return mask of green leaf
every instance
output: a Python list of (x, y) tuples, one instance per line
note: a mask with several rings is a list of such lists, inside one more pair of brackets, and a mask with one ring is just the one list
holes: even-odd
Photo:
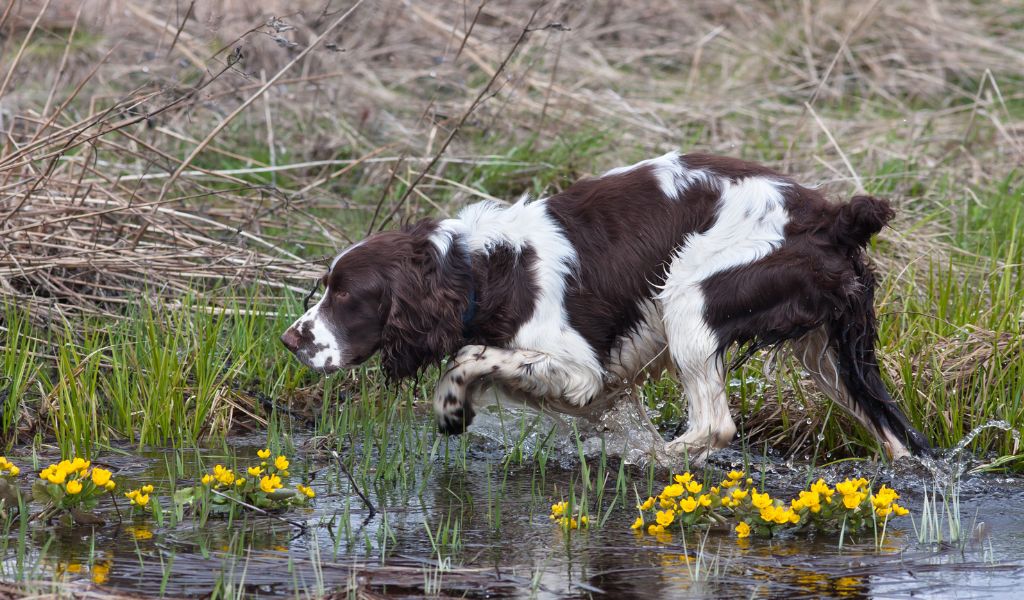
[(192, 503), (195, 501), (196, 493), (196, 488), (192, 487), (184, 487), (176, 490), (172, 498), (175, 505), (184, 506)]
[(49, 503), (54, 501), (49, 492), (47, 484), (42, 480), (37, 479), (33, 484), (31, 488), (31, 493), (34, 500), (39, 503), (44, 504)]
[(270, 493), (266, 494), (267, 498), (273, 501), (279, 501), (288, 499), (293, 497), (297, 492), (296, 490), (288, 488), (282, 488)]

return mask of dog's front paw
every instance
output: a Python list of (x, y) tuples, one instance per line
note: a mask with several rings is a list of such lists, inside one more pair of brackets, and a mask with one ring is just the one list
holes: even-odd
[(434, 408), (438, 424), (438, 431), (445, 435), (458, 435), (464, 433), (472, 422), (475, 415), (465, 383), (465, 376), (456, 369), (445, 374), (439, 382), (434, 399)]

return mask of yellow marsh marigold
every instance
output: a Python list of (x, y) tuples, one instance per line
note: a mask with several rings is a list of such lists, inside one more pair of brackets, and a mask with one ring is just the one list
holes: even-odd
[(731, 470), (727, 475), (728, 479), (733, 481), (737, 481), (744, 478), (745, 473), (742, 471)]
[(703, 487), (701, 483), (694, 481), (690, 481), (686, 486), (687, 491), (692, 494), (696, 494), (700, 493)]
[(652, 497), (648, 497), (648, 499), (638, 506), (639, 509), (645, 511), (652, 509), (654, 505), (655, 499)]
[(751, 530), (749, 526), (746, 522), (741, 522), (735, 526), (735, 530), (738, 538), (746, 538), (750, 536)]
[(259, 458), (265, 460), (270, 457), (271, 453), (270, 449), (265, 448), (257, 451), (257, 454)]
[(675, 498), (681, 496), (684, 492), (684, 488), (682, 484), (674, 484), (668, 486), (664, 488), (661, 494), (661, 498)]
[(109, 491), (113, 491), (116, 487), (115, 481), (111, 480), (110, 480), (103, 486), (105, 490)]
[(705, 494), (701, 494), (697, 499), (698, 504), (703, 507), (709, 507), (712, 503), (712, 499), (710, 495)]
[(82, 483), (76, 479), (67, 482), (66, 487), (68, 494), (75, 495), (81, 492), (83, 488)]
[(276, 475), (272, 475), (268, 476), (264, 476), (260, 481), (259, 488), (266, 493), (271, 493), (282, 487), (281, 479)]
[(679, 506), (682, 511), (686, 513), (691, 513), (698, 507), (698, 501), (692, 497), (688, 497), (683, 499), (679, 502)]
[(202, 485), (207, 486), (208, 486), (213, 483), (214, 479), (213, 475), (209, 474), (205, 474), (201, 479), (201, 481)]
[(675, 512), (671, 510), (665, 511), (658, 511), (656, 514), (656, 520), (658, 524), (663, 527), (667, 527), (673, 523), (675, 518)]
[(94, 485), (98, 487), (105, 487), (107, 483), (111, 480), (111, 471), (96, 466), (91, 473), (91, 479)]
[(760, 493), (756, 491), (752, 491), (752, 503), (755, 508), (762, 509), (771, 505), (772, 503), (772, 499), (768, 493)]
[(678, 484), (684, 485), (690, 482), (692, 478), (692, 474), (688, 472), (682, 473), (684, 474), (674, 476), (674, 481)]
[(301, 484), (297, 484), (296, 488), (299, 493), (304, 495), (308, 498), (314, 498), (316, 494), (313, 489), (307, 486)]
[(256, 466), (247, 468), (248, 474), (252, 476), (257, 477), (261, 475), (263, 471), (262, 467)]
[(551, 515), (552, 519), (563, 516), (568, 507), (568, 502), (564, 501), (556, 503), (551, 506)]
[(859, 493), (843, 494), (843, 503), (846, 508), (852, 510), (860, 506), (867, 494), (857, 492)]
[(645, 525), (644, 520), (642, 516), (638, 516), (631, 526), (631, 530), (639, 530)]
[(274, 465), (278, 470), (287, 470), (290, 464), (288, 460), (285, 456), (281, 455), (276, 458)]

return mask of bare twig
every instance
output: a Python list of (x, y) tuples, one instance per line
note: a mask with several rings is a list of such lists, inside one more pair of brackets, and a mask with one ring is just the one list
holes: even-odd
[(333, 450), (331, 452), (343, 474), (346, 476), (352, 488), (356, 493), (367, 508), (369, 512), (368, 520), (376, 514), (377, 510), (368, 498), (360, 489), (352, 476), (344, 465), (339, 454)]

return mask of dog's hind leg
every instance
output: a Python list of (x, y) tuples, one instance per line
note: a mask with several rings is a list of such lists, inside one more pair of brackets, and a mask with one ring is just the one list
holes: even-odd
[(543, 352), (519, 349), (507, 349), (479, 345), (463, 346), (440, 378), (434, 396), (434, 407), (440, 432), (449, 435), (462, 433), (470, 424), (475, 414), (472, 405), (473, 395), (487, 385), (496, 384), (536, 401), (542, 409), (547, 401), (557, 406), (557, 412), (582, 412), (601, 393), (604, 383), (600, 373), (592, 372), (579, 364), (566, 362)]

